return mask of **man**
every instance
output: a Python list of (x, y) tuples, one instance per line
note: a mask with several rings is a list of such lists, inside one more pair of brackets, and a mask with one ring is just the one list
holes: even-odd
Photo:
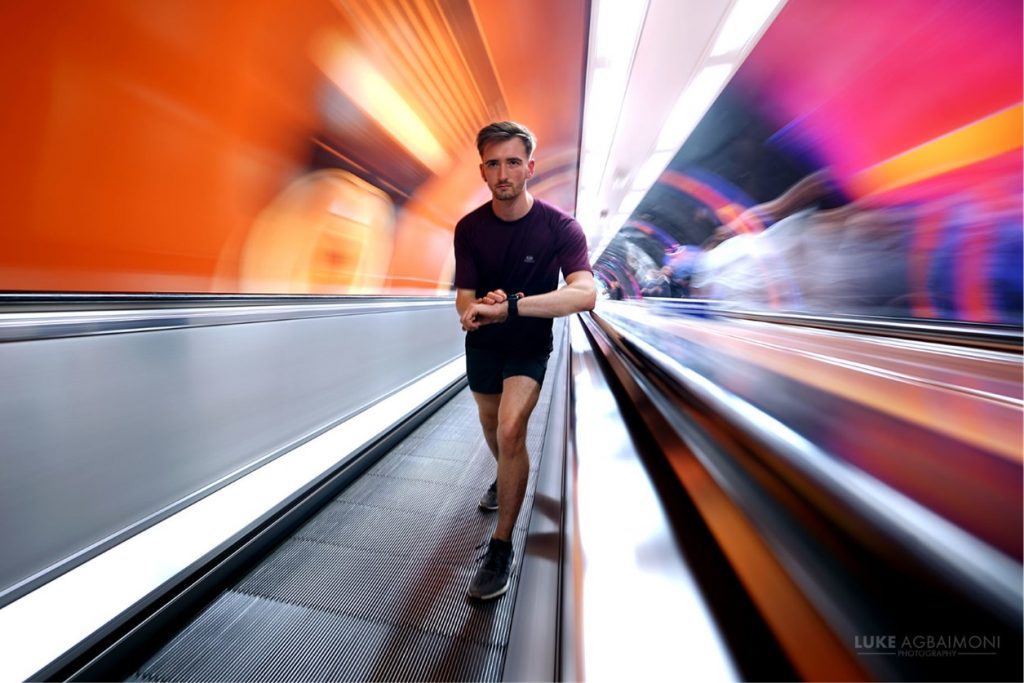
[[(491, 191), (493, 199), (459, 220), (455, 232), (457, 308), (466, 337), (467, 376), (478, 410), (485, 440), (497, 462), (497, 478), (480, 502), (481, 509), (498, 511), (498, 521), (482, 565), (469, 587), (469, 597), (484, 600), (495, 598), (507, 592), (513, 567), (512, 534), (525, 493), (530, 469), (526, 440), (527, 421), (537, 402), (551, 349), (553, 318), (594, 308), (596, 291), (582, 229), (572, 217), (531, 195), (526, 187), (535, 170), (533, 133), (515, 122), (497, 122), (484, 127), (477, 136), (481, 175)], [(562, 271), (566, 284), (558, 290), (558, 272)]]

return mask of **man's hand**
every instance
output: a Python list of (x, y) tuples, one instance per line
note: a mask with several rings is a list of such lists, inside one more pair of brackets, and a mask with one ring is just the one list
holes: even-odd
[[(459, 316), (463, 331), (474, 331), (484, 325), (503, 322), (507, 320), (508, 310), (507, 303), (508, 295), (500, 288), (489, 292), (483, 296), (472, 300)], [(469, 294), (469, 290), (461, 290), (465, 294)], [(523, 293), (519, 292), (518, 297), (523, 298)]]
[[(502, 289), (498, 289), (487, 293), (487, 294), (477, 300), (478, 303), (494, 304), (499, 304), (507, 301), (508, 296)], [(521, 298), (525, 297), (523, 293), (519, 291), (518, 296)]]
[(506, 294), (503, 289), (499, 289), (488, 292), (486, 295), (477, 299), (477, 303), (493, 304), (497, 304), (505, 302), (508, 299)]
[(463, 330), (474, 331), (485, 325), (503, 322), (507, 319), (507, 306), (504, 302), (492, 304), (483, 302), (488, 297), (482, 297), (479, 301), (472, 303), (463, 313), (460, 319)]

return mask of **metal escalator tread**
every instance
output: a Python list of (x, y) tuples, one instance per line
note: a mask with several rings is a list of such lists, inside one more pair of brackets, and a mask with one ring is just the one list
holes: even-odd
[[(226, 591), (151, 658), (129, 681), (211, 681), (500, 680), (507, 646), (518, 574), (505, 597), (488, 603), (470, 602), (465, 593), (476, 568), (477, 546), (490, 537), (497, 516), (477, 509), (477, 500), (494, 477), (495, 465), (480, 433), (475, 404), (468, 389), (459, 394), (306, 523), (234, 587)], [(528, 446), (531, 456), (531, 479), (513, 538), (517, 559), (522, 555), (552, 384), (547, 380), (529, 425)]]

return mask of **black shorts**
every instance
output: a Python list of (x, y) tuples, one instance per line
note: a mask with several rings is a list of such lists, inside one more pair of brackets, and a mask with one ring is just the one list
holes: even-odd
[(542, 385), (550, 352), (531, 354), (523, 354), (498, 350), (480, 349), (466, 346), (467, 379), (471, 390), (483, 394), (498, 394), (502, 393), (504, 379), (513, 376), (528, 376)]

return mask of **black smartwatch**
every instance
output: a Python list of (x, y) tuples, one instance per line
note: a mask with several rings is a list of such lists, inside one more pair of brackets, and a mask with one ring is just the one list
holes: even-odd
[(519, 294), (512, 294), (507, 297), (507, 320), (511, 320), (518, 317), (518, 302), (521, 297)]

